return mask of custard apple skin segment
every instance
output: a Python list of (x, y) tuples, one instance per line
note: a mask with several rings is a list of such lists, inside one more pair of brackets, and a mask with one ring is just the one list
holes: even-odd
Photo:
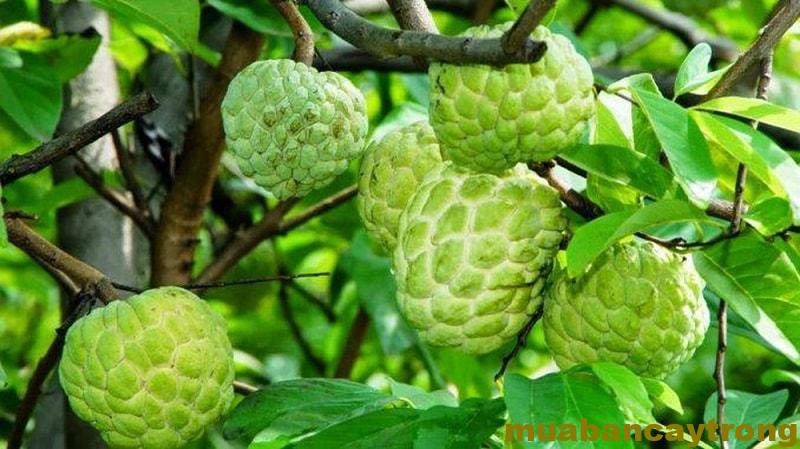
[(451, 164), (427, 175), (400, 218), (398, 244), (394, 252), (393, 265), (398, 286), (398, 303), (403, 314), (419, 332), (422, 340), (435, 346), (452, 347), (469, 354), (480, 354), (495, 350), (514, 337), (543, 301), (542, 292), (567, 225), (557, 193), (536, 175), (520, 167), (503, 175), (475, 173)]
[[(592, 70), (585, 58), (578, 54), (567, 38), (550, 32), (546, 27), (538, 26), (532, 34), (532, 39), (546, 41), (547, 51), (541, 60), (533, 64), (513, 64), (500, 68), (484, 65), (460, 65), (432, 63), (429, 70), (430, 84), (430, 120), (442, 148), (444, 158), (477, 171), (498, 172), (522, 162), (550, 160), (558, 153), (579, 142), (586, 130), (588, 121), (595, 113)], [(482, 25), (469, 29), (462, 34), (484, 38), (498, 38), (511, 27), (511, 22), (493, 27)]]
[(370, 145), (362, 161), (359, 175), (357, 205), (359, 213), (369, 234), (387, 254), (396, 247), (399, 219), (409, 200), (428, 173), (443, 165), (437, 140), (429, 124), (424, 120), (399, 129), (392, 132)]
[(316, 189), (326, 186), (348, 168), (349, 162), (363, 153), (368, 126), (365, 101), (362, 93), (346, 78), (334, 72), (320, 72), (309, 66), (289, 60), (269, 60), (255, 62), (241, 71), (231, 82), (222, 104), (222, 115), (227, 144), (242, 173), (279, 199), (304, 196)]
[(195, 439), (228, 410), (234, 395), (233, 389), (234, 369), (231, 345), (227, 337), (225, 322), (208, 305), (190, 292), (176, 287), (152, 289), (126, 300), (115, 301), (78, 320), (68, 331), (59, 371), (60, 380), (73, 411), (82, 419), (97, 429), (111, 448), (140, 449), (176, 449)]
[(685, 258), (651, 242), (633, 241), (612, 246), (597, 258), (587, 272), (571, 280), (564, 271), (555, 276), (554, 284), (545, 302), (544, 329), (546, 340), (559, 367), (566, 369), (579, 363), (613, 362), (626, 366), (639, 375), (656, 378), (663, 378), (689, 359), (702, 342), (709, 325), (709, 313), (702, 294), (704, 283), (692, 264), (691, 258)]

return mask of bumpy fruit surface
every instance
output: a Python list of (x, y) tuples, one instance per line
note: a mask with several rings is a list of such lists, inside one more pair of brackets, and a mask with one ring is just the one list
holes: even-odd
[(604, 361), (619, 363), (644, 376), (660, 378), (672, 372), (692, 356), (695, 350), (702, 342), (709, 323), (709, 313), (702, 294), (704, 284), (691, 261), (651, 243), (636, 241), (613, 246), (598, 257), (587, 272), (573, 280), (564, 273), (558, 276), (545, 303), (544, 329), (547, 342), (554, 355), (556, 363), (563, 369), (577, 364)]
[(514, 337), (542, 301), (542, 291), (567, 224), (557, 193), (535, 175), (521, 168), (502, 175), (480, 174), (449, 164), (449, 166), (430, 173), (414, 195), (400, 219), (398, 244), (395, 250), (393, 263), (398, 287), (398, 303), (406, 318), (419, 330), (421, 337), (432, 345), (454, 347), (466, 353), (478, 354), (492, 351)]
[[(539, 26), (531, 38), (547, 42), (547, 50), (543, 58), (535, 64), (513, 64), (500, 68), (483, 65), (458, 65), (435, 63), (430, 66), (430, 118), (446, 159), (475, 170), (494, 172), (512, 167), (517, 163), (550, 159), (560, 151), (578, 142), (585, 132), (589, 118), (594, 115), (593, 75), (588, 63), (565, 37), (550, 32), (547, 28)], [(495, 27), (480, 26), (469, 29), (463, 34), (486, 38), (498, 38), (510, 27), (509, 23)]]
[(289, 60), (257, 61), (241, 71), (231, 82), (222, 105), (222, 114), (227, 143), (244, 175), (250, 177), (259, 185), (279, 199), (303, 196), (314, 190), (325, 186), (346, 169), (350, 161), (362, 153), (368, 127), (365, 102), (362, 93), (345, 78), (334, 72), (317, 72), (314, 68)]
[(387, 253), (392, 251), (396, 244), (399, 219), (411, 196), (428, 173), (442, 165), (442, 161), (437, 140), (429, 124), (423, 121), (408, 126), (389, 133), (380, 140), (370, 145), (362, 161), (358, 185), (359, 191), (357, 202), (358, 209), (367, 230), (373, 239), (378, 242)]
[(59, 371), (61, 383), (76, 414), (96, 428), (111, 448), (176, 449), (198, 437), (229, 408), (233, 397), (233, 381), (234, 371), (231, 345), (227, 337), (225, 322), (207, 304), (188, 291), (172, 287), (151, 290), (125, 300), (115, 301), (78, 320), (68, 332)]

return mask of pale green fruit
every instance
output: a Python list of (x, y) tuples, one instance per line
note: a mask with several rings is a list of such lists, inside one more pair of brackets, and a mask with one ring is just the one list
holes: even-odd
[(419, 332), (423, 340), (433, 345), (457, 348), (466, 353), (485, 353), (496, 349), (514, 337), (542, 302), (542, 292), (567, 224), (557, 193), (537, 176), (521, 167), (501, 175), (475, 173), (448, 163), (447, 167), (429, 173), (400, 218), (398, 243), (394, 253), (393, 263), (398, 287), (398, 303), (405, 317)]
[(61, 383), (75, 413), (98, 430), (111, 448), (169, 449), (178, 448), (197, 438), (228, 409), (233, 399), (234, 370), (231, 345), (227, 337), (225, 322), (206, 303), (190, 292), (175, 286), (150, 290), (126, 300), (115, 301), (78, 320), (68, 331), (59, 371)]
[[(543, 58), (535, 64), (513, 64), (500, 68), (484, 65), (459, 65), (436, 63), (430, 65), (430, 120), (441, 146), (444, 157), (473, 170), (494, 172), (509, 168), (520, 162), (540, 161), (551, 159), (559, 152), (579, 142), (587, 128), (587, 122), (595, 113), (592, 70), (587, 61), (578, 54), (568, 39), (539, 25), (531, 38), (547, 42), (547, 50)], [(512, 25), (508, 23), (495, 27), (480, 26), (469, 29), (463, 34), (485, 38), (498, 38)]]
[(392, 251), (396, 244), (399, 219), (411, 196), (417, 189), (425, 176), (432, 170), (442, 165), (439, 147), (430, 125), (425, 121), (415, 123), (387, 134), (380, 140), (370, 145), (362, 161), (358, 185), (359, 193), (357, 204), (360, 215), (370, 236), (388, 253)]
[(702, 342), (709, 323), (709, 313), (702, 294), (704, 283), (694, 268), (690, 258), (681, 256), (650, 242), (633, 241), (612, 246), (597, 258), (587, 272), (574, 279), (568, 278), (564, 272), (558, 276), (545, 303), (544, 328), (546, 339), (559, 367), (566, 369), (576, 364), (606, 361), (624, 365), (642, 376), (661, 378), (672, 372), (692, 356), (695, 350)]
[(363, 152), (368, 125), (364, 95), (348, 80), (335, 72), (319, 72), (314, 68), (289, 60), (269, 60), (256, 62), (242, 70), (231, 82), (222, 105), (222, 115), (227, 144), (243, 174), (279, 199), (302, 196), (327, 185), (347, 168), (350, 162)]

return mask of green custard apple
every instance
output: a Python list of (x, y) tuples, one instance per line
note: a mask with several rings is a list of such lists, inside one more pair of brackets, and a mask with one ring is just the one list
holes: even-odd
[(289, 60), (269, 60), (255, 62), (241, 71), (231, 82), (222, 104), (222, 115), (227, 144), (242, 173), (279, 199), (304, 196), (314, 190), (326, 186), (337, 176), (346, 170), (350, 162), (363, 153), (368, 125), (364, 96), (348, 79), (334, 72), (320, 72), (309, 66)]
[[(563, 150), (579, 142), (586, 131), (588, 122), (595, 112), (592, 69), (585, 58), (578, 54), (568, 39), (540, 25), (532, 34), (531, 38), (546, 42), (547, 50), (543, 58), (534, 64), (513, 64), (500, 68), (484, 65), (460, 65), (432, 63), (429, 70), (430, 84), (430, 121), (440, 143), (445, 158), (477, 171), (496, 172), (512, 167), (518, 163), (550, 159)], [(486, 38), (499, 38), (512, 24), (507, 23), (496, 27), (478, 26), (467, 30), (464, 35)]]
[(362, 161), (358, 183), (359, 195), (357, 199), (357, 206), (361, 217), (370, 236), (389, 254), (396, 246), (399, 219), (411, 196), (417, 189), (426, 175), (443, 164), (436, 138), (429, 124), (424, 120), (391, 132), (378, 141), (370, 145)]
[(540, 178), (521, 167), (501, 175), (478, 173), (450, 164), (429, 173), (400, 217), (398, 243), (394, 251), (393, 265), (398, 286), (398, 303), (403, 314), (419, 332), (423, 340), (433, 345), (457, 348), (464, 353), (477, 354), (493, 351), (514, 337), (543, 301), (542, 293), (567, 224), (557, 193)]
[(206, 303), (190, 292), (176, 287), (168, 287), (149, 290), (126, 300), (115, 301), (78, 320), (68, 331), (59, 370), (61, 383), (76, 414), (97, 429), (111, 448), (176, 449), (198, 437), (227, 411), (233, 399), (234, 368), (231, 345), (227, 337), (225, 322)]
[(690, 260), (652, 243), (638, 240), (613, 246), (598, 257), (584, 274), (572, 280), (563, 272), (558, 275), (545, 303), (544, 324), (545, 337), (559, 367), (566, 369), (576, 364), (606, 361), (623, 364), (641, 376), (663, 378), (689, 359), (702, 342), (709, 323), (709, 313), (702, 294), (704, 283)]

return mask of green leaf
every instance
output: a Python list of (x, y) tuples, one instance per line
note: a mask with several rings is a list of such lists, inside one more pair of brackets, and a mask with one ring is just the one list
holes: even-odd
[(208, 4), (224, 14), (241, 22), (259, 33), (276, 36), (291, 36), (291, 31), (276, 9), (268, 2), (244, 0), (208, 0)]
[(689, 53), (680, 66), (675, 79), (674, 87), (675, 97), (692, 90), (692, 83), (696, 83), (699, 78), (705, 77), (708, 73), (709, 64), (712, 56), (712, 49), (707, 43), (703, 42), (695, 46)]
[(668, 199), (656, 202), (634, 211), (625, 211), (604, 215), (580, 227), (573, 236), (566, 251), (568, 272), (571, 277), (579, 275), (591, 264), (593, 260), (609, 247), (621, 239), (654, 226), (685, 222), (700, 223), (704, 222), (717, 223), (702, 211), (684, 201)]
[[(528, 440), (531, 428), (538, 424), (548, 425), (555, 422), (557, 430), (559, 425), (572, 425), (579, 429), (583, 420), (602, 429), (602, 425), (613, 425), (621, 430), (625, 421), (614, 398), (591, 374), (576, 372), (557, 372), (532, 380), (517, 374), (512, 374), (505, 377), (505, 400), (510, 418), (506, 431), (511, 433), (511, 437), (525, 447), (538, 447), (541, 442)], [(551, 448), (633, 448), (632, 441), (626, 441), (620, 434), (614, 441), (581, 441), (579, 433), (576, 441), (559, 441), (547, 443)], [(531, 425), (525, 430), (525, 425)]]
[(60, 35), (53, 39), (46, 39), (26, 42), (18, 46), (18, 48), (40, 55), (43, 61), (47, 62), (57, 74), (62, 83), (66, 83), (84, 71), (92, 61), (95, 53), (101, 42), (101, 37), (93, 28), (89, 32), (70, 35)]
[(795, 132), (800, 132), (800, 111), (795, 110), (774, 104), (760, 99), (741, 97), (721, 97), (709, 101), (696, 106), (694, 108), (725, 113), (735, 115)]
[(762, 383), (769, 387), (773, 387), (780, 383), (788, 383), (800, 385), (800, 373), (777, 369), (769, 369), (762, 374), (761, 379)]
[[(597, 102), (596, 129), (593, 143), (598, 144), (603, 144), (619, 146), (630, 148), (631, 144), (627, 136), (621, 127), (616, 117), (610, 108), (603, 100)], [(601, 96), (600, 98), (607, 98)]]
[(160, 0), (91, 0), (95, 5), (123, 17), (135, 20), (154, 28), (167, 36), (183, 49), (194, 53), (198, 40), (198, 34), (200, 23), (200, 2), (193, 0), (175, 0), (168, 2)]
[(765, 236), (772, 235), (789, 227), (793, 224), (793, 213), (790, 204), (785, 199), (772, 196), (753, 205), (746, 213), (743, 217), (745, 221), (756, 229), (760, 233)]
[(740, 162), (746, 165), (753, 175), (763, 182), (773, 192), (780, 197), (787, 199), (791, 205), (795, 222), (800, 224), (800, 168), (789, 155), (768, 138), (751, 127), (738, 121), (724, 117), (720, 117), (707, 113), (692, 111), (692, 115), (695, 119), (706, 137), (716, 142), (722, 148)]
[(298, 379), (274, 383), (245, 398), (230, 414), (225, 422), (223, 430), (226, 438), (233, 439), (246, 436), (251, 438), (266, 429), (285, 436), (296, 436), (334, 424), (360, 414), (381, 408), (394, 399), (390, 396), (377, 391), (369, 386), (345, 380), (331, 379)]
[(0, 364), (0, 389), (4, 389), (8, 387), (8, 377), (1, 363)]
[[(748, 424), (757, 430), (758, 425), (771, 424), (777, 420), (788, 399), (788, 390), (782, 390), (763, 395), (758, 395), (735, 390), (726, 390), (726, 397), (724, 422), (740, 425)], [(717, 420), (717, 394), (716, 392), (707, 399), (704, 415), (704, 422), (708, 422), (712, 419)], [(736, 438), (732, 431), (728, 436), (727, 441), (730, 449), (745, 448), (756, 440), (756, 436), (747, 440)]]
[(678, 395), (670, 386), (661, 380), (649, 378), (641, 378), (641, 380), (651, 398), (681, 415), (685, 412)]
[(693, 203), (702, 208), (706, 207), (710, 201), (715, 190), (717, 173), (710, 156), (709, 148), (698, 127), (685, 108), (646, 89), (633, 86), (632, 93), (648, 120), (669, 161), (677, 180)]
[(480, 449), (482, 443), (488, 439), (504, 422), (503, 415), (505, 411), (505, 405), (502, 398), (498, 398), (491, 400), (473, 398), (467, 400), (458, 408), (451, 407), (437, 406), (427, 410), (421, 415), (413, 449)]
[(591, 364), (591, 368), (595, 375), (609, 387), (615, 395), (619, 405), (631, 418), (640, 423), (649, 424), (657, 422), (651, 412), (654, 406), (649, 397), (648, 392), (641, 378), (624, 366), (614, 363), (602, 362)]
[(0, 67), (0, 109), (4, 110), (17, 125), (32, 137), (42, 142), (51, 138), (54, 132), (60, 116), (62, 103), (62, 94), (61, 81), (53, 70), (37, 56), (29, 53), (20, 53), (23, 60), (23, 66), (18, 68), (8, 68)]
[(707, 283), (707, 288), (729, 303), (731, 308), (737, 313), (767, 341), (775, 348), (796, 364), (800, 364), (800, 354), (797, 349), (800, 342), (800, 276), (787, 255), (751, 231), (736, 238), (727, 240), (693, 254), (695, 267)]
[(674, 97), (676, 98), (683, 94), (693, 92), (691, 93), (705, 94), (728, 69), (728, 67), (710, 72), (708, 70), (712, 55), (711, 47), (705, 43), (701, 43), (694, 47), (691, 51), (682, 64), (678, 71), (674, 86)]
[(675, 191), (676, 186), (670, 173), (654, 160), (634, 150), (622, 146), (604, 145), (577, 145), (561, 154), (561, 157), (596, 176), (623, 185), (631, 187), (655, 199), (662, 199)]
[(333, 425), (324, 429), (318, 433), (289, 446), (294, 449), (362, 449), (371, 448), (394, 449), (407, 449), (412, 448), (419, 419), (424, 412), (419, 410), (406, 408), (393, 408), (371, 412)]
[(23, 61), (17, 50), (10, 48), (4, 47), (0, 47), (0, 68), (4, 67), (7, 68), (17, 68), (22, 67)]
[(340, 262), (341, 267), (348, 273), (355, 282), (359, 300), (367, 313), (373, 321), (383, 349), (386, 354), (397, 354), (412, 346), (417, 341), (415, 333), (400, 314), (395, 298), (396, 294), (396, 286), (394, 278), (391, 272), (389, 259), (378, 255), (372, 250), (370, 241), (366, 234), (362, 232), (355, 236), (351, 248), (342, 255)]
[(389, 380), (391, 385), (392, 395), (396, 398), (407, 402), (415, 408), (420, 409), (428, 409), (435, 406), (439, 406), (458, 407), (458, 401), (448, 390), (437, 390), (432, 392), (428, 392), (418, 387), (398, 382), (390, 378)]

